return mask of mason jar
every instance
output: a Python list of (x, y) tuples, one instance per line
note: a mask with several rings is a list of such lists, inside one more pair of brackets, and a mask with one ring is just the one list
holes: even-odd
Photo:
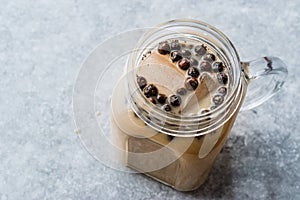
[[(287, 74), (286, 66), (279, 58), (267, 56), (248, 62), (241, 62), (238, 53), (229, 39), (219, 30), (203, 22), (192, 20), (173, 20), (161, 24), (151, 29), (138, 40), (135, 48), (131, 52), (124, 70), (124, 75), (116, 85), (111, 97), (110, 110), (111, 114), (110, 119), (113, 141), (114, 145), (120, 150), (117, 157), (123, 164), (158, 181), (181, 191), (189, 191), (197, 189), (207, 178), (217, 156), (223, 147), (240, 109), (250, 109), (260, 104), (268, 99), (280, 89)], [(189, 41), (194, 44), (205, 44), (221, 58), (225, 65), (229, 76), (228, 80), (226, 97), (221, 104), (203, 112), (182, 114), (178, 113), (167, 112), (149, 100), (145, 95), (137, 82), (138, 73), (142, 65), (147, 65), (152, 74), (158, 74), (154, 79), (159, 85), (164, 85), (164, 76), (165, 64), (158, 62), (143, 63), (143, 60), (148, 53), (156, 49), (157, 45), (165, 41)]]

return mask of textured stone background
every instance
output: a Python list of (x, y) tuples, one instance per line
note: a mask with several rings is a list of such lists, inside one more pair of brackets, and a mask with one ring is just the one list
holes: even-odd
[[(300, 97), (300, 67), (298, 62), (300, 45), (300, 4), (300, 0), (286, 1), (275, 0), (263, 1), (198, 1), (194, 0), (178, 1), (136, 1), (88, 0), (84, 1), (74, 0), (42, 0), (38, 1), (28, 0), (0, 0), (0, 127), (1, 131), (0, 142), (0, 199), (177, 199), (300, 199), (300, 123), (299, 101)], [(150, 26), (173, 18), (193, 18), (205, 21), (217, 27), (227, 34), (238, 50), (242, 59), (251, 59), (265, 55), (279, 55), (289, 66), (289, 76), (282, 92), (266, 103), (251, 111), (241, 113), (222, 152), (218, 157), (208, 181), (197, 191), (186, 193), (178, 192), (141, 175), (117, 172), (100, 164), (87, 153), (74, 132), (71, 103), (74, 82), (83, 60), (96, 45), (109, 36), (131, 28)]]

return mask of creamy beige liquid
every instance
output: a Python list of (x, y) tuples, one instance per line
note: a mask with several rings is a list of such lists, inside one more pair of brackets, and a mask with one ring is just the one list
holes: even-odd
[[(234, 122), (238, 109), (233, 114), (224, 125), (206, 135), (191, 138), (179, 137), (172, 137), (154, 130), (137, 117), (127, 104), (124, 99), (123, 89), (116, 87), (112, 97), (111, 106), (111, 125), (113, 136), (113, 142), (119, 148), (124, 150), (119, 156), (119, 160), (128, 166), (178, 190), (184, 191), (188, 191), (196, 189), (206, 180), (216, 156), (220, 151)], [(169, 54), (163, 55), (154, 49), (141, 60), (137, 75), (146, 78), (148, 84), (153, 83), (157, 88), (159, 93), (164, 93), (167, 97), (176, 93), (177, 89), (184, 87), (185, 80), (188, 76), (186, 71), (178, 67), (178, 62), (172, 62)], [(200, 56), (193, 56), (199, 61), (198, 65), (194, 65), (195, 68), (199, 69), (198, 86), (195, 90), (187, 90), (186, 94), (181, 96), (181, 102), (180, 106), (170, 106), (173, 113), (184, 115), (191, 115), (200, 114), (203, 110), (207, 110), (216, 106), (212, 98), (218, 93), (219, 87), (226, 87), (230, 92), (230, 80), (225, 84), (218, 83), (217, 73), (211, 71), (201, 70), (201, 63), (205, 55)], [(163, 151), (159, 154), (160, 159), (142, 159), (130, 153), (146, 153), (160, 150), (168, 144), (167, 150)], [(207, 47), (206, 53), (213, 53), (217, 58), (209, 63), (222, 62), (218, 54)], [(175, 160), (164, 167), (159, 164), (168, 159)], [(239, 107), (241, 102), (237, 100), (232, 107)], [(228, 70), (225, 65), (223, 72), (229, 76)], [(156, 170), (149, 171), (149, 169), (154, 166), (158, 166)], [(154, 106), (162, 107), (164, 105), (157, 102)], [(242, 99), (244, 95), (242, 92), (238, 99)], [(183, 149), (186, 144), (190, 144), (187, 148)], [(190, 47), (192, 54), (191, 58), (194, 52)], [(197, 45), (192, 43), (191, 47)], [(224, 99), (227, 99), (225, 94)], [(169, 100), (166, 100), (167, 105)]]

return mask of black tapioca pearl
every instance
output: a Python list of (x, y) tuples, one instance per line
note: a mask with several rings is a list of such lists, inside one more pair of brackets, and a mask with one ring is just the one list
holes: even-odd
[(192, 77), (197, 78), (199, 77), (200, 73), (198, 69), (194, 67), (190, 67), (187, 71), (187, 75), (188, 75)]
[(139, 118), (137, 114), (134, 112), (133, 113), (136, 118)]
[(202, 44), (203, 45), (197, 45), (194, 50), (196, 55), (201, 56), (205, 54), (207, 50), (206, 46)]
[(191, 90), (191, 91), (196, 89), (198, 86), (198, 82), (196, 78), (192, 77), (188, 77), (185, 81), (185, 87), (187, 90)]
[(177, 89), (176, 93), (179, 95), (184, 96), (187, 92), (188, 91), (184, 88), (181, 88)]
[(191, 49), (195, 46), (192, 44), (188, 44), (187, 47), (189, 49)]
[(198, 141), (199, 140), (203, 138), (203, 135), (200, 135), (195, 137)]
[(145, 117), (144, 121), (145, 119), (144, 125), (148, 126), (148, 124), (146, 124), (151, 122), (151, 118), (149, 116), (145, 116)]
[(177, 51), (172, 51), (170, 54), (170, 58), (172, 62), (176, 62), (180, 60), (181, 58), (182, 60), (182, 58), (181, 54)]
[(161, 107), (162, 109), (163, 110), (167, 112), (171, 111), (172, 109), (170, 105), (166, 104), (165, 104)]
[(180, 50), (181, 48), (181, 46), (178, 40), (173, 40), (175, 41), (172, 41), (170, 45), (172, 51), (173, 50)]
[(220, 84), (225, 84), (223, 85), (227, 84), (228, 80), (228, 76), (224, 73), (220, 72), (222, 73), (217, 73), (217, 77), (218, 81)]
[(194, 58), (190, 58), (190, 66), (198, 66), (199, 62), (195, 59)]
[(213, 103), (214, 101), (215, 105), (219, 105), (223, 103), (224, 99), (225, 98), (221, 95), (215, 95), (213, 98)]
[(147, 80), (143, 77), (141, 76), (137, 76), (137, 80), (138, 86), (141, 88), (139, 89), (144, 89), (145, 88), (147, 84)]
[(175, 107), (176, 107), (180, 106), (181, 102), (181, 97), (177, 95), (172, 95), (170, 96), (169, 96), (168, 100), (169, 104), (170, 104)]
[(171, 141), (173, 140), (175, 136), (169, 135), (167, 135), (168, 140)]
[(184, 58), (179, 61), (178, 62), (178, 67), (183, 70), (187, 70), (190, 66), (190, 61), (186, 58)]
[(189, 58), (191, 56), (191, 52), (189, 50), (185, 49), (183, 49), (182, 51), (181, 49), (181, 54), (184, 58), (185, 57)]
[(204, 71), (211, 72), (212, 68), (210, 63), (206, 61), (202, 61), (204, 62), (201, 62), (200, 66), (200, 70)]
[(183, 48), (186, 48), (190, 50), (193, 49), (194, 45), (193, 44), (185, 43), (183, 44), (181, 44), (182, 49)]
[(154, 96), (156, 96), (158, 92), (158, 89), (152, 84), (150, 84), (146, 86), (143, 90), (145, 96), (149, 98), (149, 97)]
[(214, 105), (210, 107), (210, 110), (213, 110), (217, 108), (217, 107), (218, 106)]
[(153, 97), (149, 97), (149, 99), (148, 99), (151, 103), (156, 104), (157, 104), (157, 102), (155, 98)]
[(210, 110), (208, 109), (203, 109), (205, 110), (201, 110), (201, 114), (204, 114), (210, 112)]
[(222, 72), (224, 70), (224, 66), (222, 62), (214, 62), (212, 68), (213, 71), (216, 72)]
[(171, 49), (169, 43), (166, 41), (162, 42), (160, 42), (158, 46), (158, 52), (163, 55), (169, 54)]
[(224, 96), (227, 94), (227, 88), (223, 86), (219, 88), (218, 89), (218, 93)]
[(215, 55), (211, 53), (207, 53), (203, 59), (207, 61), (212, 62), (216, 60), (216, 56)]
[(157, 100), (160, 104), (164, 104), (167, 98), (167, 96), (163, 94), (158, 94), (157, 96)]

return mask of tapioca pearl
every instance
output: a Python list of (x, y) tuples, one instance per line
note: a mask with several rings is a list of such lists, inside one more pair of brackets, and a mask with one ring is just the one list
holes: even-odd
[[(151, 122), (151, 118), (149, 116), (145, 116), (145, 119), (144, 120), (146, 121), (144, 123), (145, 125), (148, 126), (148, 124), (146, 124)], [(146, 122), (147, 122), (147, 123)]]
[(171, 42), (170, 46), (171, 50), (180, 50), (181, 48), (181, 46), (178, 40), (175, 40), (171, 41)]
[(190, 66), (190, 61), (186, 58), (184, 58), (178, 61), (178, 67), (183, 70), (187, 70)]
[(160, 42), (158, 46), (158, 52), (163, 55), (169, 54), (171, 50), (169, 43), (166, 41), (162, 42)]
[(195, 46), (194, 50), (196, 55), (199, 56), (203, 56), (207, 51), (207, 47), (206, 46), (202, 44), (203, 45), (199, 45)]
[(225, 84), (223, 85), (227, 84), (228, 80), (228, 77), (225, 73), (221, 72), (222, 73), (217, 73), (217, 79), (220, 84)]
[(190, 58), (191, 54), (192, 55), (190, 50), (184, 49), (182, 49), (181, 52), (181, 54), (183, 57)]
[(186, 47), (191, 50), (192, 48), (193, 50), (194, 45), (192, 44), (187, 44), (187, 46)]
[(181, 97), (177, 95), (172, 95), (168, 97), (168, 103), (173, 106), (176, 107), (180, 106), (181, 102)]
[(215, 105), (219, 105), (223, 103), (224, 99), (225, 98), (221, 95), (216, 95), (213, 97), (213, 101)]
[(137, 76), (137, 80), (138, 86), (141, 88), (139, 89), (144, 89), (145, 88), (147, 84), (147, 80), (143, 77), (141, 76)]
[(196, 90), (196, 89), (198, 86), (198, 80), (196, 78), (192, 77), (188, 77), (185, 81), (185, 87), (186, 89), (191, 91)]
[(192, 50), (194, 46), (195, 45), (188, 43), (183, 43), (182, 45), (181, 43), (181, 48), (185, 48), (189, 50)]
[(190, 60), (190, 66), (198, 66), (199, 62), (195, 59), (193, 58), (188, 59)]
[(211, 107), (210, 105), (210, 110), (213, 110), (217, 108), (219, 106), (213, 105)]
[(134, 116), (134, 117), (139, 118), (137, 114), (135, 113), (137, 112), (132, 112)]
[(223, 86), (219, 88), (218, 88), (217, 92), (222, 95), (225, 96), (227, 93), (227, 88)]
[(176, 51), (172, 51), (170, 54), (170, 58), (172, 62), (176, 62), (182, 59), (182, 56), (181, 55), (178, 51), (174, 50)]
[(200, 135), (195, 137), (198, 141), (199, 140), (203, 138), (203, 135)]
[[(211, 118), (209, 114), (206, 113), (208, 113), (211, 111), (208, 109), (203, 109), (203, 111), (202, 109), (200, 113), (202, 116), (203, 114), (205, 118), (202, 120), (201, 119), (202, 122), (211, 120)], [(204, 114), (208, 114), (206, 115)]]
[(222, 72), (224, 70), (224, 66), (222, 62), (214, 62), (212, 68), (213, 71), (216, 72)]
[(207, 53), (204, 57), (203, 59), (207, 61), (212, 62), (216, 60), (216, 56), (215, 55), (211, 53)]
[(168, 140), (171, 141), (173, 140), (175, 136), (169, 135), (167, 135)]
[(202, 109), (200, 113), (203, 114), (210, 112), (210, 110), (208, 109), (203, 109), (203, 111)]
[(160, 104), (164, 104), (166, 102), (167, 96), (163, 94), (158, 94), (157, 96), (157, 100)]
[(176, 93), (179, 95), (184, 96), (187, 92), (188, 91), (184, 88), (181, 88), (177, 89)]
[(200, 70), (202, 71), (211, 72), (212, 70), (211, 64), (210, 63), (206, 61), (202, 61), (200, 65)]
[(166, 104), (165, 104), (160, 108), (163, 110), (167, 112), (170, 112), (172, 109), (170, 105)]
[(150, 84), (146, 86), (143, 90), (144, 95), (149, 98), (149, 97), (154, 96), (156, 96), (158, 92), (158, 89), (152, 84)]
[(189, 69), (188, 67), (187, 74), (187, 75), (192, 77), (197, 78), (199, 77), (200, 73), (198, 69), (194, 67), (190, 67)]
[(157, 104), (157, 102), (155, 98), (153, 97), (149, 97), (148, 99), (151, 103), (156, 104)]

